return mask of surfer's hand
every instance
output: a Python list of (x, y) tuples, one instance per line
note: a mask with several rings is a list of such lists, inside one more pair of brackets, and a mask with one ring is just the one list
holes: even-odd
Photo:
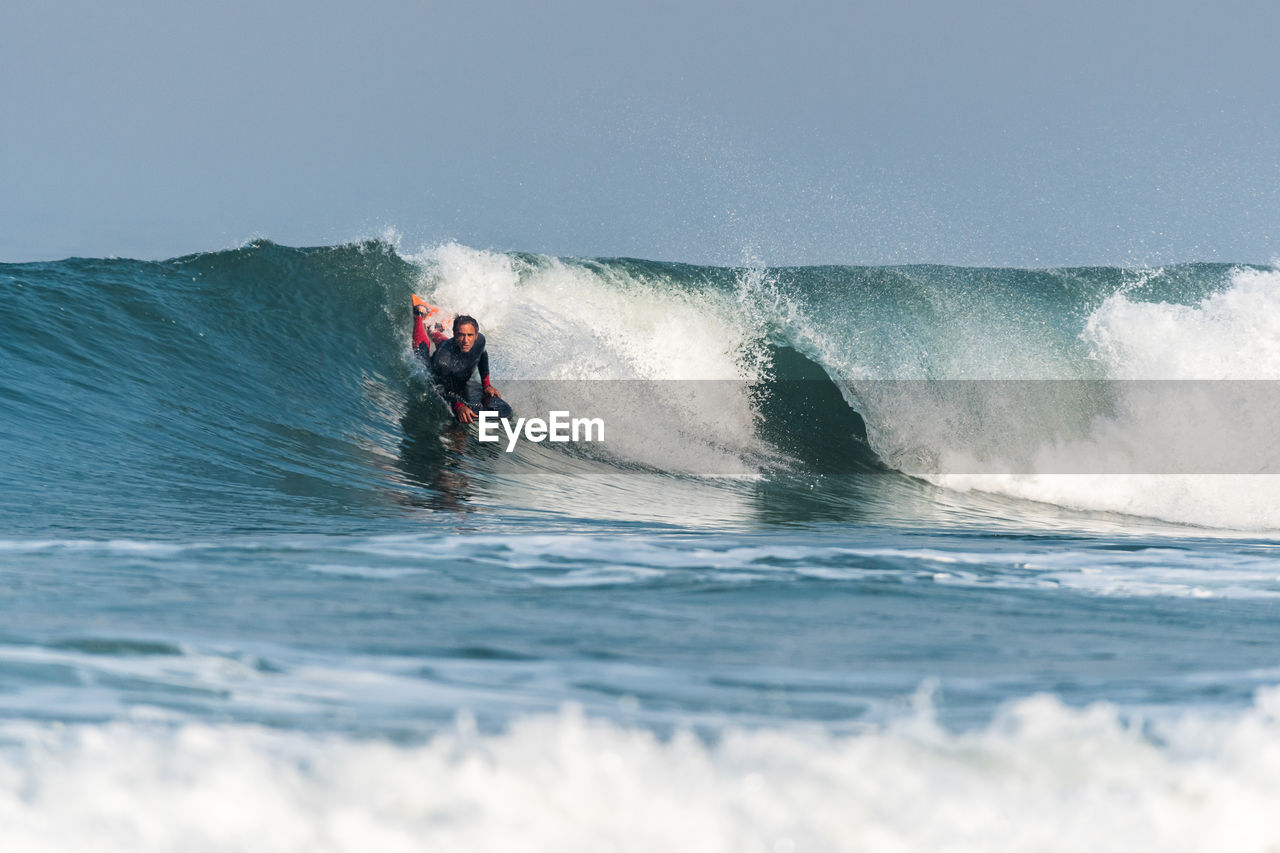
[(420, 317), (426, 317), (428, 314), (427, 308), (423, 305), (416, 305), (414, 309), (415, 314)]
[(483, 390), (483, 396), (487, 399), (490, 397), (502, 397), (495, 387), (491, 386), (486, 386)]
[(464, 405), (457, 408), (456, 412), (456, 416), (459, 421), (463, 423), (473, 423), (476, 417), (475, 412), (469, 407)]

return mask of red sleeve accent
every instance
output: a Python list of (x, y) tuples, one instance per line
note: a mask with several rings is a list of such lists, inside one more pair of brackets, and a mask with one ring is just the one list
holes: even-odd
[(490, 387), (490, 377), (486, 374), (481, 377), (482, 385), (485, 389)]
[(449, 336), (443, 332), (433, 329), (427, 333), (434, 344), (438, 346), (448, 340)]
[(422, 317), (416, 315), (413, 336), (413, 346), (415, 349), (421, 344), (428, 342), (430, 339), (428, 334)]

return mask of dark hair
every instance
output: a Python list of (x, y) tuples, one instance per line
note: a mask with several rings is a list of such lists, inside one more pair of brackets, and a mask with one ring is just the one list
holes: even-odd
[(458, 315), (453, 322), (453, 334), (457, 335), (460, 326), (468, 324), (472, 325), (477, 334), (479, 330), (478, 322), (472, 317), (468, 315)]

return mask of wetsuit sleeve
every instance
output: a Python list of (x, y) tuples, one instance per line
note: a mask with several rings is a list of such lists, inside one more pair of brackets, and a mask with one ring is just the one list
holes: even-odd
[(413, 333), (413, 346), (415, 350), (422, 344), (427, 344), (430, 339), (427, 332), (423, 318), (415, 315), (415, 321)]
[(423, 317), (415, 315), (415, 319), (413, 335), (413, 350), (426, 362), (430, 357), (432, 343), (437, 347), (448, 339), (447, 335), (436, 329), (427, 330)]
[(424, 324), (423, 318), (419, 316), (415, 316), (415, 320), (413, 336), (413, 350), (418, 357), (425, 363), (429, 365), (430, 354), (430, 339)]
[(490, 388), (489, 363), (487, 350), (481, 354), (478, 366), (478, 370), (483, 388)]
[(415, 322), (413, 334), (413, 345), (415, 349), (420, 345), (428, 342), (437, 346), (449, 339), (443, 331), (435, 328), (428, 330), (425, 325), (424, 318), (420, 316), (415, 315)]

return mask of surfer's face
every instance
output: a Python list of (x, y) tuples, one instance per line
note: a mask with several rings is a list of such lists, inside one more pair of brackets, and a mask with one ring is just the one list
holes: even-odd
[(475, 327), (469, 324), (463, 324), (455, 331), (454, 338), (460, 350), (465, 353), (470, 351), (476, 342), (477, 335), (477, 331)]

